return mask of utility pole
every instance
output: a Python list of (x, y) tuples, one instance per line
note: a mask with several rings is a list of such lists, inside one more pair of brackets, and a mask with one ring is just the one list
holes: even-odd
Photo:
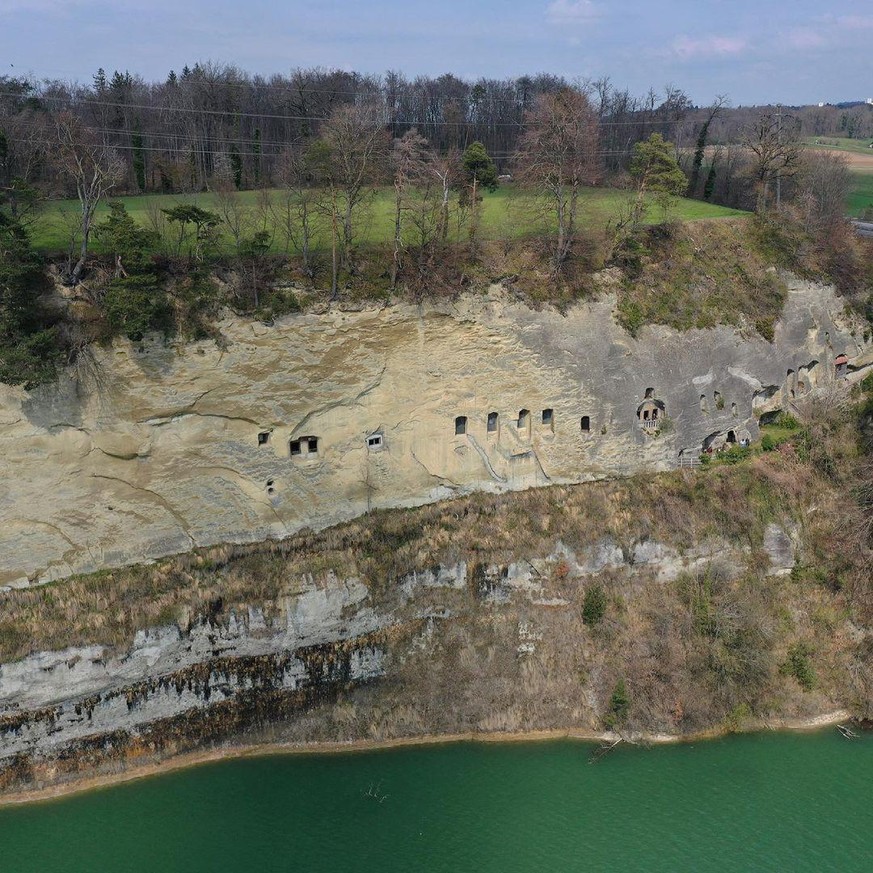
[[(781, 154), (781, 131), (782, 109), (782, 105), (780, 102), (777, 106), (777, 149)], [(781, 168), (777, 165), (776, 176), (776, 189), (777, 212), (781, 209)]]

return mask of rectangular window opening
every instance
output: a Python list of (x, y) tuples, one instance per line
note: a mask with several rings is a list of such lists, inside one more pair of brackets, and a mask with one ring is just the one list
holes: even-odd
[(259, 446), (266, 445), (269, 441), (270, 435), (270, 431), (264, 431), (258, 433), (257, 441)]
[(548, 408), (542, 410), (542, 423), (544, 426), (551, 427), (553, 426), (554, 416), (553, 409)]
[(467, 416), (459, 416), (455, 418), (455, 435), (462, 435), (466, 434), (467, 426)]
[(492, 433), (496, 432), (498, 428), (498, 412), (489, 412), (487, 419), (487, 432)]
[(367, 446), (370, 448), (380, 448), (383, 444), (383, 436), (380, 434), (372, 434), (367, 439)]
[(586, 433), (590, 431), (590, 416), (582, 416), (581, 421), (581, 431)]
[(302, 452), (301, 446), (301, 442), (298, 438), (297, 440), (290, 440), (290, 452), (291, 456), (299, 456)]
[(314, 454), (318, 452), (318, 438), (314, 437), (310, 437), (306, 439), (308, 451), (310, 454)]

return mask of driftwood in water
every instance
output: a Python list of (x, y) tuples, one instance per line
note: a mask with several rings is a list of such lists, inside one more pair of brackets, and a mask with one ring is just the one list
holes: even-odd
[(589, 757), (588, 763), (591, 764), (595, 763), (605, 756), (624, 740), (620, 737), (610, 743), (605, 741), (597, 748), (593, 751)]

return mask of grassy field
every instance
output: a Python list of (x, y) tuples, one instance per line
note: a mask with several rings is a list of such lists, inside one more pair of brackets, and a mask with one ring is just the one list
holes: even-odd
[(867, 208), (873, 208), (873, 148), (871, 148), (871, 140), (865, 140), (831, 137), (819, 137), (803, 140), (806, 146), (818, 150), (839, 152), (846, 157), (851, 172), (852, 186), (846, 204), (848, 214), (858, 218)]
[(841, 137), (809, 137), (803, 140), (804, 145), (823, 149), (844, 151), (849, 152), (870, 155), (873, 151), (870, 147), (872, 141), (869, 139), (853, 139)]
[[(537, 209), (534, 199), (512, 186), (505, 186), (484, 195), (481, 224), (482, 236), (487, 239), (517, 238), (547, 229), (548, 221)], [(65, 252), (69, 244), (71, 222), (75, 222), (79, 207), (78, 200), (49, 202), (31, 231), (35, 246), (46, 253)], [(358, 220), (359, 241), (366, 244), (389, 244), (393, 233), (393, 191), (378, 191), (366, 211)], [(181, 203), (194, 204), (208, 210), (217, 211), (215, 195), (209, 193), (190, 195), (148, 195), (119, 198), (133, 217), (144, 226), (150, 226), (149, 215), (157, 208), (165, 210)], [(603, 227), (619, 215), (631, 195), (624, 191), (594, 188), (586, 190), (582, 203), (582, 222), (592, 227)], [(719, 218), (746, 214), (740, 211), (693, 200), (679, 199), (672, 215), (683, 220)], [(260, 196), (260, 192), (246, 191), (238, 194), (242, 203), (255, 210)], [(456, 223), (453, 228), (454, 238), (465, 238), (466, 230), (458, 231)], [(661, 219), (660, 210), (653, 209), (650, 218), (653, 222)], [(273, 245), (276, 251), (282, 251), (284, 243), (277, 237)], [(97, 215), (99, 221), (108, 211), (103, 203)], [(278, 204), (279, 192), (269, 192)], [(327, 241), (322, 233), (322, 244)]]
[(868, 209), (873, 209), (873, 171), (868, 172), (858, 172), (852, 174), (853, 184), (847, 202), (848, 213), (854, 217), (859, 217)]

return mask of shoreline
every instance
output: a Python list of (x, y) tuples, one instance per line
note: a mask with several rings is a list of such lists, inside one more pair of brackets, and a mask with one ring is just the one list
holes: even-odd
[[(117, 773), (85, 776), (42, 788), (13, 792), (0, 796), (0, 808), (51, 800), (225, 760), (282, 755), (333, 754), (367, 752), (406, 747), (439, 745), (465, 742), (497, 743), (539, 742), (565, 739), (583, 742), (627, 742), (648, 745), (664, 745), (715, 739), (725, 736), (730, 732), (721, 727), (683, 734), (640, 733), (626, 739), (611, 731), (600, 732), (581, 729), (565, 728), (510, 732), (467, 732), (444, 734), (431, 734), (386, 740), (362, 740), (315, 742), (306, 744), (284, 743), (245, 744), (183, 753)], [(746, 729), (736, 732), (745, 734), (766, 731), (810, 731), (835, 725), (853, 718), (848, 710), (838, 710), (805, 719), (785, 719), (775, 723), (755, 722)]]

